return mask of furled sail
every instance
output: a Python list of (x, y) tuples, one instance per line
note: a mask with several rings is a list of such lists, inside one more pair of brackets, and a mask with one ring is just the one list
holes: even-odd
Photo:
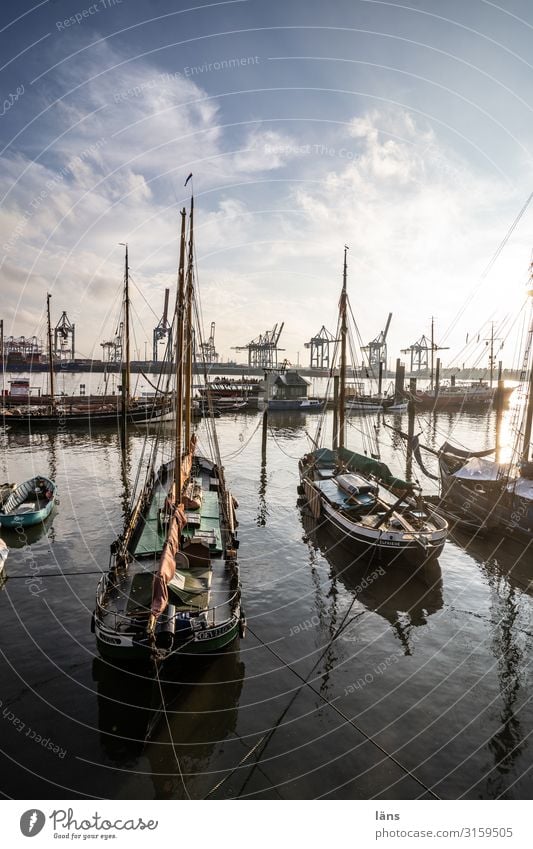
[(181, 532), (185, 526), (187, 521), (182, 505), (178, 505), (175, 509), (170, 521), (168, 534), (162, 553), (158, 571), (154, 576), (151, 611), (153, 619), (152, 625), (155, 625), (155, 620), (165, 609), (168, 603), (168, 583), (174, 578), (176, 565), (175, 561), (179, 546)]

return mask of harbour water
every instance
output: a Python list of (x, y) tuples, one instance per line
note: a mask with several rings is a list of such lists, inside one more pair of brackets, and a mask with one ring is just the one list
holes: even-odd
[[(298, 502), (298, 460), (311, 446), (306, 432), (314, 434), (316, 416), (271, 414), (264, 456), (259, 411), (223, 415), (216, 423), (227, 479), (239, 502), (240, 569), (249, 628), (246, 638), (220, 656), (163, 670), (161, 688), (141, 671), (120, 672), (98, 659), (90, 627), (96, 584), (109, 563), (109, 546), (120, 530), (145, 436), (140, 428), (128, 434), (126, 474), (122, 468), (118, 433), (2, 434), (2, 480), (19, 481), (40, 472), (56, 479), (61, 500), (42, 533), (3, 535), (11, 549), (6, 568), (8, 578), (0, 592), (2, 793), (13, 798), (406, 798), (530, 798), (533, 788), (531, 768), (533, 596), (531, 551), (496, 537), (474, 539), (454, 531), (439, 561), (413, 576), (399, 566), (386, 572), (373, 562), (350, 564), (349, 556), (315, 524)], [(436, 446), (452, 432), (455, 443), (482, 449), (494, 443), (494, 415), (448, 413), (419, 420), (427, 441)], [(396, 435), (378, 422), (383, 459), (399, 474), (405, 474), (405, 458)], [(374, 432), (375, 420), (352, 416), (348, 428), (348, 446), (358, 451)], [(395, 416), (390, 422), (405, 429), (405, 416)], [(163, 695), (167, 713), (160, 710)]]

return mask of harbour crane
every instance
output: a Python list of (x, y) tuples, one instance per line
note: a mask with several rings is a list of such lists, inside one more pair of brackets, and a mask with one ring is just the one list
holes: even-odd
[(111, 340), (100, 343), (103, 350), (103, 361), (111, 363), (120, 363), (122, 360), (122, 343), (124, 327), (123, 322), (120, 322), (116, 336)]
[(431, 337), (429, 339), (424, 335), (416, 342), (400, 352), (405, 353), (410, 353), (410, 370), (412, 374), (423, 373), (430, 370), (430, 374), (431, 388), (433, 388), (434, 366), (434, 356), (436, 351), (443, 350), (448, 350), (450, 348), (441, 346), (435, 343), (434, 322), (433, 316), (431, 319)]
[(277, 367), (277, 357), (278, 351), (285, 350), (278, 347), (278, 343), (284, 326), (284, 321), (278, 328), (277, 322), (271, 331), (267, 330), (264, 334), (260, 334), (258, 338), (253, 340), (244, 346), (237, 346), (232, 349), (237, 351), (248, 350), (248, 365), (252, 367), (267, 368), (267, 369)]
[(368, 354), (368, 362), (371, 372), (380, 369), (380, 364), (386, 367), (387, 361), (387, 345), (386, 341), (393, 313), (389, 313), (384, 330), (380, 331), (378, 335), (365, 346), (361, 349)]
[(304, 343), (304, 347), (310, 350), (310, 368), (330, 368), (330, 346), (337, 341), (333, 335), (323, 325), (317, 334), (311, 338), (309, 342)]
[(53, 354), (61, 360), (74, 360), (75, 356), (75, 325), (71, 323), (67, 315), (66, 311), (63, 311), (61, 317), (55, 327), (54, 332), (54, 339)]
[(169, 336), (171, 328), (168, 318), (169, 288), (165, 288), (163, 315), (158, 324), (153, 331), (153, 361), (158, 362), (158, 347), (160, 342)]
[(206, 342), (201, 342), (199, 346), (199, 359), (207, 363), (218, 363), (219, 359), (219, 356), (215, 348), (215, 322), (213, 321), (210, 326), (210, 336)]

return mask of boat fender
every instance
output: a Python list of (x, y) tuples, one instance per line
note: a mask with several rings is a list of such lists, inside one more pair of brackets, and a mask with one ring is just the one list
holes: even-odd
[(93, 635), (95, 632), (95, 612), (93, 611), (91, 618), (91, 621), (90, 630)]
[(157, 648), (161, 648), (167, 650), (171, 649), (173, 644), (176, 625), (176, 609), (174, 605), (168, 604), (166, 615), (162, 617), (157, 630), (155, 640)]
[(241, 610), (241, 615), (239, 621), (239, 634), (241, 639), (244, 639), (246, 635), (246, 629), (247, 623), (246, 618), (243, 612)]

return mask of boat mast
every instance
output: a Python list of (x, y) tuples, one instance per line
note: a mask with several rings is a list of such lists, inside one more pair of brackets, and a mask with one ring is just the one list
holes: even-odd
[(2, 400), (5, 395), (5, 373), (4, 350), (4, 321), (0, 319), (0, 351), (2, 374)]
[(127, 418), (130, 396), (130, 332), (129, 313), (130, 309), (129, 290), (129, 275), (128, 252), (128, 246), (126, 242), (125, 247), (125, 262), (124, 285), (124, 336), (125, 356), (122, 363), (122, 419), (123, 433), (126, 433)]
[(340, 381), (338, 401), (338, 448), (344, 448), (345, 442), (345, 414), (346, 392), (346, 354), (347, 332), (347, 256), (348, 246), (344, 246), (344, 253), (343, 276), (343, 283), (339, 307), (340, 311), (341, 356), (340, 363)]
[(530, 301), (530, 318), (529, 336), (527, 342), (530, 357), (529, 370), (529, 380), (526, 412), (524, 422), (523, 442), (522, 447), (521, 459), (524, 463), (530, 461), (530, 447), (533, 417), (533, 361), (531, 357), (532, 344), (533, 340), (533, 262), (530, 267), (530, 283), (528, 292), (528, 296)]
[(435, 350), (434, 335), (434, 318), (432, 315), (431, 320), (431, 357), (430, 380), (430, 390), (432, 391), (434, 387), (434, 354)]
[(185, 275), (184, 271), (185, 257), (186, 225), (186, 211), (184, 207), (181, 211), (181, 224), (180, 247), (178, 278), (178, 288), (176, 310), (176, 347), (175, 351), (176, 361), (176, 387), (175, 391), (176, 403), (176, 422), (175, 445), (174, 474), (174, 502), (179, 505), (183, 486), (182, 474), (183, 434), (183, 391), (184, 351)]
[(191, 202), (189, 220), (189, 232), (186, 293), (186, 316), (185, 325), (187, 329), (187, 336), (185, 349), (186, 357), (185, 382), (185, 445), (187, 452), (189, 449), (191, 434), (191, 411), (193, 344), (193, 266), (194, 262), (193, 239), (194, 198), (191, 194)]
[(53, 359), (52, 336), (50, 310), (50, 306), (51, 294), (47, 293), (47, 326), (48, 348), (49, 369), (50, 387), (50, 392), (52, 409), (55, 409), (55, 395)]

